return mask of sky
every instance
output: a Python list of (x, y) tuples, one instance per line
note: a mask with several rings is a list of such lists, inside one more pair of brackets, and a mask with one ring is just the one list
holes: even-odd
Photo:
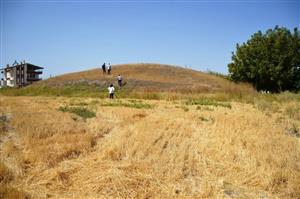
[(0, 66), (3, 67), (7, 64), (22, 60), (45, 68), (43, 78), (70, 72), (85, 70), (101, 66), (104, 62), (113, 64), (136, 63), (157, 63), (177, 65), (203, 71), (209, 70), (227, 74), (227, 65), (231, 60), (231, 54), (235, 49), (237, 43), (246, 42), (252, 34), (260, 30), (265, 31), (278, 25), (292, 30), (296, 27), (300, 28), (300, 0), (229, 0), (207, 1), (195, 0), (122, 0), (44, 0), (0, 0)]

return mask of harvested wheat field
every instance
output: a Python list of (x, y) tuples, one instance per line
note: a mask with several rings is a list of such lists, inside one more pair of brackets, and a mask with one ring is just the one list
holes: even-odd
[(0, 172), (1, 189), (0, 193), (2, 198), (197, 198), (300, 198), (300, 166), (299, 111), (299, 102), (295, 101), (269, 106), (262, 103), (223, 102), (188, 100), (136, 100), (128, 99), (114, 100), (91, 98), (37, 97), (9, 97), (1, 96), (0, 103), (1, 130), (0, 153), (1, 157)]

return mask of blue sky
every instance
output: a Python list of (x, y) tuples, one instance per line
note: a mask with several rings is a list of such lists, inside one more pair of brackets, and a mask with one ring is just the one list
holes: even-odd
[(130, 0), (124, 1), (100, 1), (92, 0), (88, 1), (50, 0), (45, 1), (37, 0), (24, 1), (1, 0), (1, 5), (1, 44), (0, 63), (3, 68), (7, 63), (11, 64), (16, 60), (23, 60), (45, 67), (44, 78), (54, 75), (98, 67), (104, 62), (109, 62), (113, 64), (130, 63), (160, 63), (187, 66), (194, 69), (203, 71), (210, 70), (227, 73), (227, 65), (231, 59), (231, 52), (235, 50), (236, 43), (244, 42), (254, 33), (260, 30), (264, 31), (277, 25), (289, 28), (300, 27), (300, 0), (244, 1), (224, 1), (202, 1), (198, 0), (176, 1), (161, 0), (137, 1)]

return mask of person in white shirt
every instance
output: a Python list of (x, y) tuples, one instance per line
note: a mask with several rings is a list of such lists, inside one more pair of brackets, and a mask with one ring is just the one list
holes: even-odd
[(118, 86), (121, 87), (122, 87), (122, 81), (123, 79), (121, 75), (119, 74), (117, 77), (118, 82)]
[(111, 69), (112, 69), (110, 62), (107, 67), (108, 75), (112, 74), (111, 73)]
[(108, 88), (109, 95), (110, 99), (113, 99), (114, 97), (114, 93), (115, 89), (112, 83)]

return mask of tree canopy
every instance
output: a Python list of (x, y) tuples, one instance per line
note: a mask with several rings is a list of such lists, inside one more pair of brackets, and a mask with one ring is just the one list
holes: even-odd
[(273, 92), (278, 92), (286, 90), (295, 91), (300, 91), (300, 34), (296, 27), (293, 32), (292, 32), (286, 28), (276, 26), (274, 29), (270, 29), (263, 33), (259, 31), (251, 36), (249, 40), (241, 45), (237, 44), (236, 47), (236, 53), (232, 52), (232, 62), (228, 66), (230, 78), (236, 82), (249, 82), (258, 90), (267, 90)]

